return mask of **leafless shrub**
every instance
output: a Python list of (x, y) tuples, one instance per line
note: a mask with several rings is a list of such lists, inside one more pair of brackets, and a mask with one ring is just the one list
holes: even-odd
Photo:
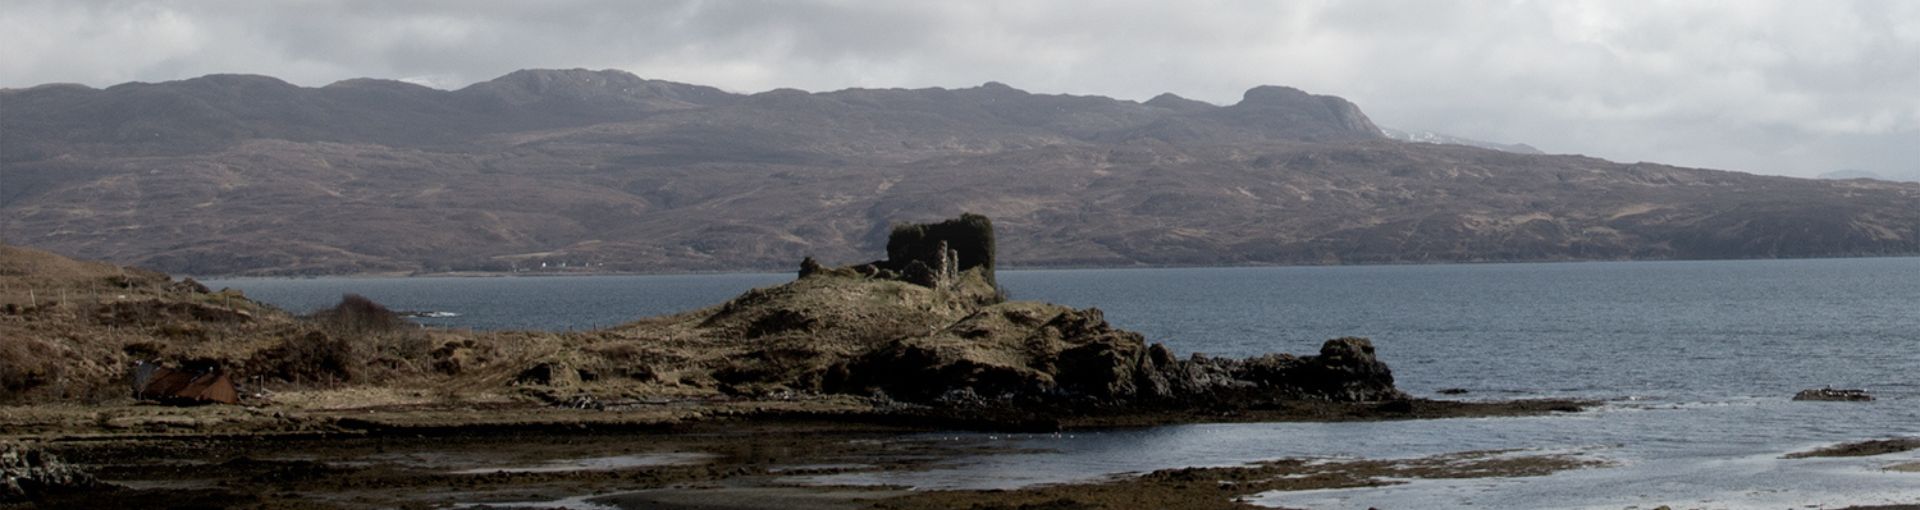
[(316, 313), (310, 318), (338, 334), (359, 334), (388, 332), (406, 328), (410, 326), (409, 322), (397, 313), (378, 303), (358, 294), (345, 294), (336, 306)]
[(46, 359), (45, 350), (36, 342), (0, 341), (0, 389), (5, 389), (4, 396), (0, 396), (1, 402), (24, 394), (30, 390), (38, 389), (60, 379), (63, 373), (62, 365), (55, 360)]
[(250, 375), (292, 383), (335, 384), (352, 381), (357, 377), (361, 365), (356, 347), (345, 338), (333, 336), (314, 330), (303, 335), (286, 337), (275, 347), (259, 352), (248, 363)]

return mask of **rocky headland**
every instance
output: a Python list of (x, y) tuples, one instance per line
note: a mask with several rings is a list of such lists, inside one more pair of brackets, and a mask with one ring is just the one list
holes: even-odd
[[(808, 258), (794, 282), (751, 291), (714, 307), (588, 332), (472, 332), (418, 328), (376, 303), (350, 295), (339, 306), (303, 318), (249, 300), (234, 290), (217, 291), (155, 273), (69, 260), (10, 246), (4, 277), (10, 280), (0, 326), (13, 340), (1, 352), (8, 404), (111, 403), (125, 399), (134, 362), (226, 375), (238, 383), (241, 402), (283, 418), (315, 410), (364, 407), (401, 411), (485, 403), (505, 409), (465, 417), (470, 422), (521, 421), (542, 413), (513, 411), (518, 404), (630, 417), (625, 411), (679, 411), (687, 415), (816, 414), (952, 426), (1042, 428), (1212, 420), (1394, 418), (1575, 409), (1569, 402), (1476, 404), (1415, 399), (1395, 388), (1391, 371), (1366, 338), (1329, 339), (1317, 354), (1225, 359), (1196, 354), (1184, 356), (1106, 322), (1101, 311), (1006, 299), (993, 280), (993, 226), (986, 217), (968, 215), (941, 223), (898, 226), (890, 236), (886, 260), (830, 268)], [(417, 413), (395, 412), (302, 422), (308, 430), (361, 427), (393, 417), (410, 424), (437, 423)], [(110, 429), (114, 419), (91, 420)]]
[[(192, 504), (277, 507), (296, 493), (384, 494), (359, 507), (419, 502), (417, 487), (458, 483), (508, 490), (578, 491), (617, 478), (627, 487), (666, 487), (708, 481), (770, 483), (775, 468), (764, 457), (768, 432), (823, 429), (831, 437), (894, 437), (901, 432), (947, 429), (1039, 430), (1224, 421), (1336, 421), (1537, 414), (1579, 410), (1585, 403), (1565, 401), (1457, 402), (1414, 398), (1394, 387), (1393, 373), (1367, 338), (1337, 338), (1310, 355), (1271, 354), (1242, 359), (1184, 355), (1106, 322), (1101, 310), (1010, 300), (995, 286), (993, 225), (986, 217), (967, 215), (945, 222), (894, 227), (884, 260), (833, 268), (808, 258), (793, 282), (754, 290), (713, 307), (587, 332), (477, 332), (421, 328), (371, 300), (348, 295), (334, 308), (302, 316), (163, 274), (69, 259), (29, 249), (0, 246), (0, 410), (0, 440), (7, 440), (8, 497), (17, 502), (57, 494), (59, 504), (114, 505), (177, 497)], [(362, 455), (368, 446), (421, 449), (423, 437), (466, 438), (482, 451), (513, 451), (524, 440), (626, 443), (586, 437), (641, 433), (661, 444), (710, 451), (747, 451), (700, 466), (656, 466), (599, 474), (493, 477), (250, 457), (250, 452), (297, 448), (321, 459)], [(166, 368), (201, 381), (232, 381), (238, 405), (207, 404), (221, 399), (159, 398), (133, 388), (136, 366)], [(901, 452), (798, 437), (778, 451), (822, 452), (818, 462), (866, 464)], [(102, 484), (53, 460), (63, 457), (123, 479), (214, 480), (227, 489), (132, 488)], [(1329, 477), (1322, 486), (1382, 483), (1371, 477)], [(912, 459), (869, 469), (913, 469), (929, 457), (917, 453)], [(210, 456), (218, 464), (184, 470), (178, 459)], [(902, 494), (862, 490), (857, 498), (894, 498)]]

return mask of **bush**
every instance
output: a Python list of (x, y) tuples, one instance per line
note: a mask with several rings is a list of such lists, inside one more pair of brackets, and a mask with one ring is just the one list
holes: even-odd
[(386, 332), (406, 328), (411, 324), (397, 313), (378, 303), (358, 294), (345, 294), (337, 305), (332, 308), (315, 313), (311, 318), (327, 327), (337, 334), (356, 334)]
[[(0, 390), (4, 390), (4, 397), (22, 397), (26, 392), (40, 388), (61, 378), (62, 373), (61, 365), (56, 360), (48, 360), (43, 353), (47, 352), (46, 348), (37, 341), (10, 341), (0, 342)], [(13, 398), (0, 398), (1, 402)]]
[(337, 384), (354, 380), (358, 370), (358, 356), (353, 344), (344, 338), (331, 336), (318, 330), (301, 336), (284, 338), (278, 346), (257, 353), (248, 364), (254, 373), (249, 375), (295, 383)]

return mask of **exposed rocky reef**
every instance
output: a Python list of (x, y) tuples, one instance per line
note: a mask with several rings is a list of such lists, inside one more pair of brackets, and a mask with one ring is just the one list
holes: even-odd
[(1828, 446), (1812, 450), (1788, 454), (1783, 457), (1788, 459), (1830, 457), (1857, 457), (1882, 455), (1920, 449), (1920, 437), (1902, 437), (1896, 438), (1845, 443)]
[(1865, 391), (1858, 389), (1838, 389), (1830, 388), (1824, 388), (1801, 390), (1791, 400), (1798, 401), (1838, 401), (1861, 402), (1873, 401), (1874, 397)]

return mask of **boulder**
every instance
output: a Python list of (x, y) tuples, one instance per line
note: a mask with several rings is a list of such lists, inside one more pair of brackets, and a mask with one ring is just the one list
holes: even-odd
[(1299, 388), (1305, 397), (1338, 401), (1380, 401), (1405, 399), (1409, 397), (1394, 387), (1394, 379), (1388, 366), (1376, 358), (1374, 346), (1368, 338), (1346, 337), (1325, 341), (1319, 355), (1300, 358), (1299, 370), (1292, 374), (1292, 378), (1281, 383)]
[(0, 445), (0, 504), (6, 504), (32, 501), (53, 493), (97, 488), (104, 485), (90, 474), (64, 462), (56, 456), (35, 448), (18, 444)]

